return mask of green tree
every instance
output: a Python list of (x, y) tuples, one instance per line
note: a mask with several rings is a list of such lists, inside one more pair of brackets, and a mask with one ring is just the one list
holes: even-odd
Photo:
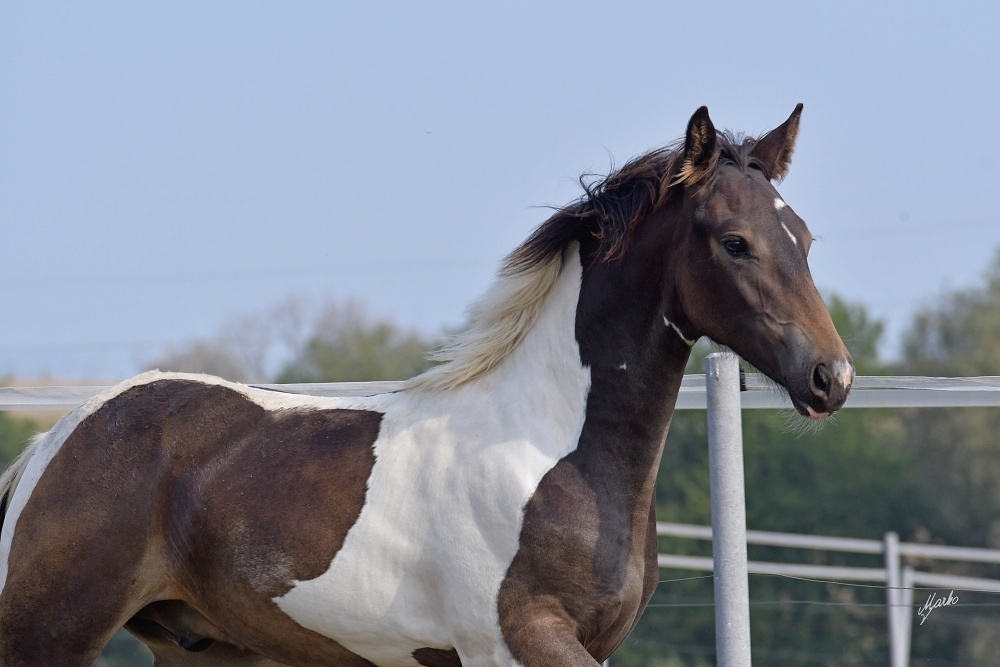
[(390, 320), (372, 320), (361, 306), (354, 302), (341, 306), (329, 306), (317, 322), (314, 331), (303, 347), (278, 375), (277, 381), (282, 383), (387, 380), (408, 379), (431, 365), (425, 356), (434, 343), (415, 332), (404, 330)]
[[(933, 527), (932, 535), (948, 543), (1000, 548), (1000, 424), (1000, 411), (990, 408), (914, 409), (903, 422), (907, 444), (919, 456), (923, 478), (928, 481), (927, 492), (943, 510), (945, 521)], [(986, 272), (981, 285), (945, 293), (937, 302), (918, 313), (912, 326), (904, 337), (904, 360), (900, 366), (901, 373), (916, 375), (953, 376), (1000, 375), (1000, 258), (1000, 253)]]
[[(1000, 411), (994, 408), (938, 408), (905, 411), (901, 420), (903, 447), (914, 456), (926, 501), (939, 508), (938, 521), (927, 524), (926, 540), (956, 545), (1000, 548), (1000, 423)], [(1000, 252), (976, 286), (947, 292), (917, 314), (903, 341), (904, 357), (897, 370), (900, 374), (938, 376), (1000, 375)], [(935, 624), (932, 637), (924, 629), (915, 637), (917, 654), (951, 658), (958, 664), (994, 664), (1000, 652), (1000, 623), (981, 613), (953, 629), (949, 638)], [(1000, 571), (986, 566), (953, 564), (949, 571), (977, 576), (999, 577)], [(970, 602), (996, 603), (995, 597), (967, 598)], [(944, 647), (950, 641), (950, 651)]]
[(932, 305), (920, 311), (904, 337), (904, 359), (902, 369), (912, 374), (936, 376), (957, 376), (1000, 375), (1000, 251), (985, 272), (983, 285), (946, 292)]

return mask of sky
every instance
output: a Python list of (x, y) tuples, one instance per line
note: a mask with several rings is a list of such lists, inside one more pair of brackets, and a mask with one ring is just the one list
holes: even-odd
[(277, 2), (63, 3), (13, 0), (0, 8), (0, 376), (111, 379), (128, 377), (169, 350), (214, 337), (237, 318), (264, 312), (291, 298), (312, 306), (356, 298), (374, 315), (429, 334), (462, 324), (466, 305), (486, 289), (501, 259), (547, 217), (546, 205), (563, 205), (579, 196), (578, 174), (600, 171), (680, 137), (694, 109), (706, 104), (717, 127), (759, 134), (781, 123), (799, 101), (806, 105), (792, 170), (778, 190), (818, 237), (809, 258), (817, 286), (863, 304), (887, 325), (884, 354), (892, 357), (915, 310), (935, 304), (947, 291), (976, 285), (1000, 247), (1000, 40), (1000, 2), (605, 2), (403, 3)]

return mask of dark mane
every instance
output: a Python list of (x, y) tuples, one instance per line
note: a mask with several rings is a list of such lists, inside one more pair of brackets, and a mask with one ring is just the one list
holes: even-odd
[(718, 154), (711, 170), (694, 178), (685, 169), (682, 140), (631, 159), (621, 168), (603, 177), (585, 173), (578, 179), (585, 193), (578, 200), (558, 210), (535, 230), (529, 238), (505, 259), (503, 273), (513, 273), (561, 254), (568, 244), (586, 234), (600, 240), (598, 253), (605, 261), (621, 257), (638, 222), (670, 200), (685, 187), (695, 185), (701, 190), (710, 187), (719, 168), (728, 164), (745, 171), (750, 168), (762, 168), (751, 153), (759, 138), (725, 131), (718, 133)]

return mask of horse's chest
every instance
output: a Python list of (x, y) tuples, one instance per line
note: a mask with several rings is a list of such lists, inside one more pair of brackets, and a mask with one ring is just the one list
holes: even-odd
[[(564, 618), (576, 627), (579, 638), (596, 655), (610, 653), (627, 634), (642, 608), (648, 591), (650, 568), (656, 569), (655, 556), (649, 560), (649, 508), (637, 506), (634, 500), (612, 490), (611, 486), (597, 482), (588, 472), (592, 468), (576, 451), (552, 469), (541, 483), (525, 509), (521, 537), (522, 545), (510, 567), (498, 596), (501, 623), (506, 636), (518, 637), (522, 626), (539, 621), (537, 617)], [(531, 650), (514, 642), (511, 647), (515, 656), (527, 655)]]
[(303, 626), (332, 638), (377, 664), (409, 664), (413, 650), (422, 647), (447, 648), (461, 646), (464, 653), (495, 655), (500, 664), (507, 656), (500, 633), (496, 603), (499, 587), (518, 549), (523, 509), (547, 471), (576, 443), (571, 437), (562, 437), (562, 446), (546, 452), (531, 438), (463, 430), (465, 442), (458, 441), (449, 428), (433, 432), (434, 423), (398, 424), (387, 417), (376, 445), (376, 462), (369, 479), (363, 509), (327, 571), (316, 579), (297, 582), (287, 594), (275, 600), (283, 611)]

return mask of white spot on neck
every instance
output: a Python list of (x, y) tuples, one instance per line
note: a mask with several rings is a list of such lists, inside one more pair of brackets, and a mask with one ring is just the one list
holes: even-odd
[(781, 199), (779, 198), (775, 198), (774, 203), (774, 208), (779, 211), (786, 207), (787, 206), (785, 202)]
[(694, 345), (697, 340), (687, 339), (678, 327), (673, 323), (669, 321), (665, 315), (663, 315), (663, 320), (666, 325), (674, 330), (678, 335), (689, 347)]

